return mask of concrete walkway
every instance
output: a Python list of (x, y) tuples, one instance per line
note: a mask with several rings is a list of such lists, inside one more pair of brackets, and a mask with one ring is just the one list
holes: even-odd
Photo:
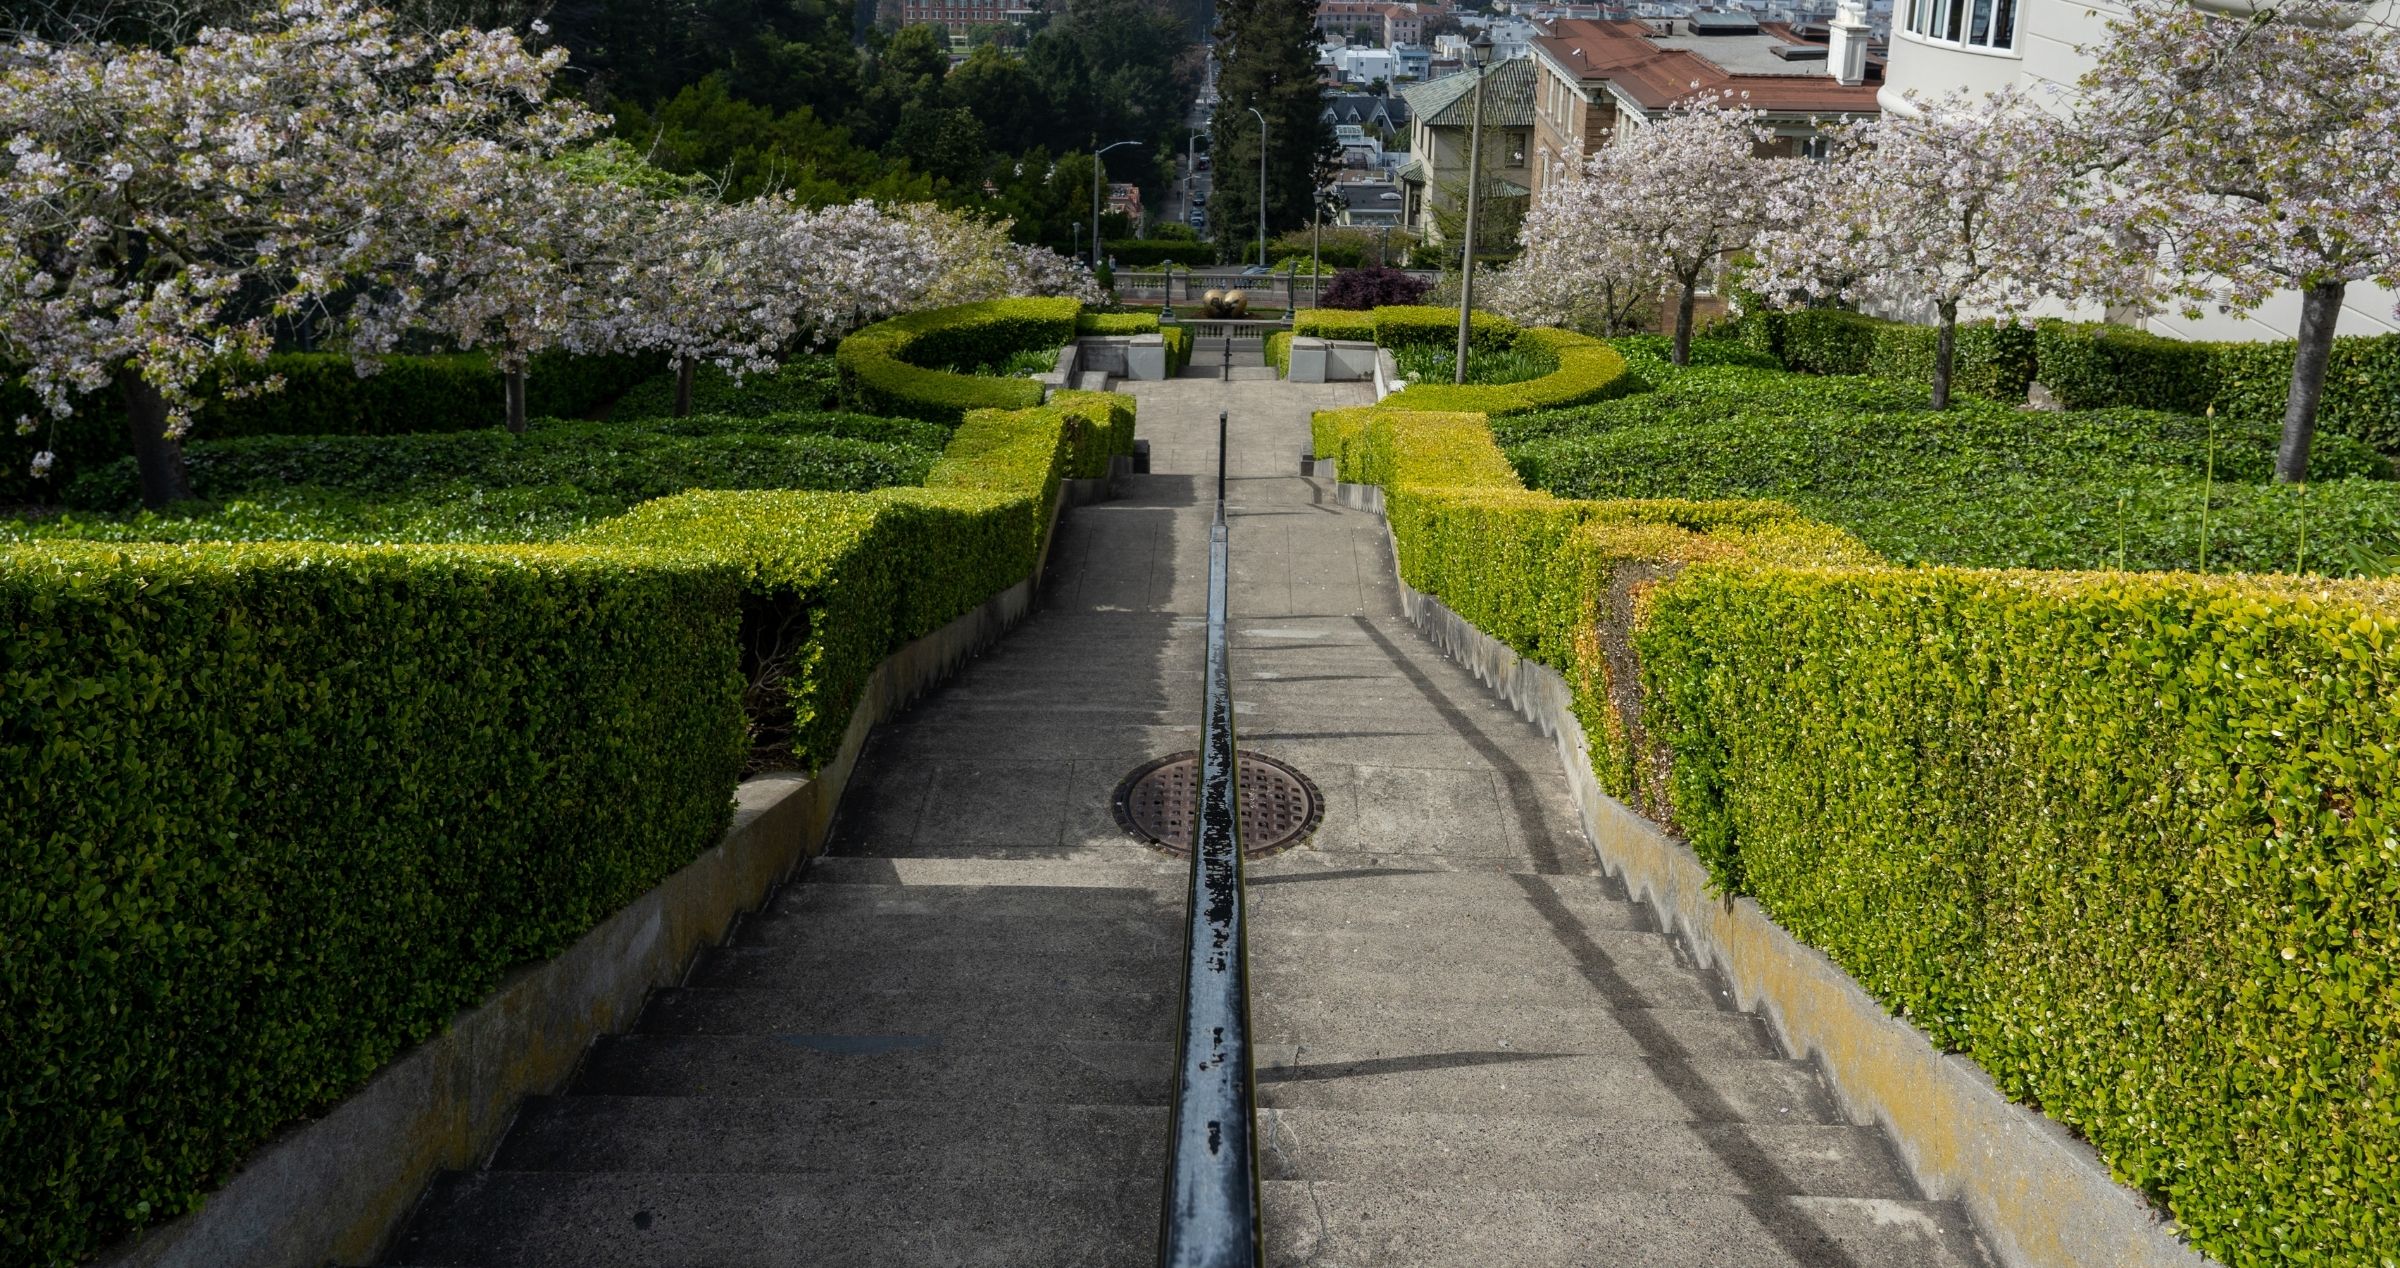
[(1252, 867), (1252, 949), (1270, 1262), (1283, 1266), (1786, 1265), (1846, 1268), (1982, 1264), (1971, 1229), (1954, 1205), (1921, 1201), (1876, 1130), (1846, 1125), (1811, 1065), (1790, 1059), (1595, 866), (1551, 745), (1402, 620), (1384, 527), (1296, 473), (1310, 409), (1365, 400), (1359, 386), (1189, 380), (1133, 385), (1155, 473), (1064, 521), (1041, 605), (1020, 631), (871, 741), (827, 856), (649, 1008), (635, 1032), (597, 1045), (568, 1093), (533, 1102), (486, 1170), (446, 1177), (395, 1249), (391, 1263), (422, 1265), (1026, 1265), (1124, 1268), (1155, 1255), (1185, 869), (1123, 836), (1109, 810), (1116, 782), (1146, 759), (1196, 747), (1216, 410), (1232, 411), (1233, 671), (1242, 744), (1307, 772), (1329, 803), (1311, 843)]

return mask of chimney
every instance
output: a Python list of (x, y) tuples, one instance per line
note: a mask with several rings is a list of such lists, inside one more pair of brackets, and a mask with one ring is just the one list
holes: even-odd
[(1863, 0), (1839, 0), (1836, 16), (1832, 23), (1828, 70), (1843, 86), (1857, 86), (1865, 83), (1865, 62), (1867, 46), (1871, 36)]

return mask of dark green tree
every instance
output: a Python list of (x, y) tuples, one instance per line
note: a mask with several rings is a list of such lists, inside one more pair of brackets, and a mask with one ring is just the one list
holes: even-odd
[(1330, 123), (1323, 118), (1316, 62), (1316, 0), (1220, 0), (1217, 44), (1219, 101), (1210, 142), (1214, 181), (1210, 214), (1216, 238), (1237, 258), (1256, 237), (1259, 205), (1260, 130), (1254, 107), (1266, 120), (1266, 187), (1264, 191), (1268, 235), (1307, 224), (1316, 191), (1330, 181), (1338, 156)]

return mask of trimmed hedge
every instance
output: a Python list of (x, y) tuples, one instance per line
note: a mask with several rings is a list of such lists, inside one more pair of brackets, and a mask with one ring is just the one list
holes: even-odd
[[(1381, 346), (1393, 349), (1418, 344), (1455, 346), (1460, 318), (1456, 307), (1413, 305), (1386, 306), (1370, 310), (1373, 321), (1373, 340)], [(1504, 349), (1513, 345), (1521, 329), (1514, 323), (1497, 315), (1477, 309), (1469, 322), (1469, 351)]]
[(903, 315), (861, 329), (844, 339), (835, 353), (844, 395), (853, 407), (868, 413), (890, 413), (953, 424), (975, 409), (1023, 409), (1041, 404), (1043, 387), (1032, 380), (958, 374), (926, 367), (932, 365), (985, 364), (1019, 351), (1064, 345), (1075, 336), (1081, 304), (1073, 299), (1020, 298), (967, 304)]
[(1547, 375), (1515, 383), (1490, 385), (1419, 384), (1411, 386), (1385, 399), (1385, 406), (1401, 409), (1462, 410), (1497, 416), (1597, 402), (1643, 390), (1647, 385), (1630, 373), (1622, 356), (1602, 341), (1568, 331), (1546, 328), (1522, 330), (1515, 343), (1520, 348), (1530, 345), (1554, 358), (1558, 367)]
[(1177, 377), (1192, 359), (1193, 339), (1190, 328), (1180, 325), (1162, 326), (1156, 314), (1140, 313), (1120, 313), (1104, 314), (1086, 313), (1078, 318), (1076, 330), (1079, 335), (1115, 336), (1160, 333), (1166, 348), (1168, 378)]
[[(2210, 342), (2178, 340), (2123, 326), (2047, 321), (2036, 324), (2039, 379), (2069, 408), (2127, 405), (2201, 413), (2213, 405), (2220, 416), (2246, 422), (2281, 424), (2296, 347), (2295, 342)], [(2337, 337), (2332, 348), (2319, 418), (2320, 432), (2356, 438), (2387, 455), (2400, 456), (2400, 336)]]
[(1031, 574), (1041, 554), (1060, 482), (1079, 464), (1088, 469), (1131, 449), (1132, 405), (1118, 394), (1066, 392), (1046, 406), (1020, 411), (977, 411), (966, 417), (921, 489), (886, 488), (866, 495), (696, 492), (653, 501), (582, 535), (581, 542), (685, 551), (731, 567), (742, 581), (742, 659), (754, 768), (818, 769), (835, 754), (869, 675), (890, 651), (933, 630)]
[(1373, 310), (1317, 309), (1299, 309), (1294, 315), (1292, 333), (1301, 336), (1353, 341), (1376, 341), (1376, 324)]
[[(388, 435), (460, 431), (497, 425), (504, 418), (503, 377), (483, 354), (386, 357), (376, 373), (362, 378), (347, 355), (323, 353), (278, 353), (236, 377), (249, 382), (275, 374), (285, 380), (282, 390), (229, 400), (216, 395), (220, 388), (203, 386), (207, 401), (195, 414), (192, 437), (211, 440), (274, 435)], [(81, 412), (53, 428), (46, 420), (32, 437), (15, 437), (13, 424), (19, 416), (46, 417), (32, 394), (8, 380), (0, 385), (0, 501), (49, 502), (78, 473), (132, 453), (122, 412), (112, 393), (85, 398)], [(552, 352), (535, 358), (526, 378), (529, 415), (571, 418), (588, 416), (660, 369), (656, 358), (585, 357)], [(53, 445), (59, 462), (47, 479), (35, 480), (27, 471), (32, 453)]]
[(1295, 335), (1294, 331), (1284, 330), (1269, 333), (1263, 341), (1262, 350), (1265, 363), (1274, 369), (1278, 378), (1287, 378), (1289, 374), (1290, 345)]
[(562, 548), (409, 548), (284, 544), (175, 547), (58, 543), (0, 549), (0, 837), (9, 843), (0, 921), (0, 1006), (10, 1023), (0, 1062), (0, 1242), (10, 1263), (72, 1262), (138, 1226), (183, 1212), (281, 1128), (333, 1104), (386, 1062), (486, 996), (512, 967), (553, 954), (721, 838), (743, 749), (734, 652), (736, 581), (724, 568), (649, 555)]
[[(1770, 355), (1790, 370), (1821, 375), (1866, 375), (1930, 384), (1938, 343), (1938, 328), (1883, 320), (1844, 310), (1807, 309), (1790, 311), (1759, 310), (1743, 315), (1732, 327), (1736, 339), (1745, 346)], [(1952, 390), (2010, 404), (2024, 401), (2035, 376), (2035, 332), (2015, 323), (1961, 322), (1956, 330)]]
[(1785, 928), (1832, 956), (1885, 1004), (2093, 1143), (2119, 1176), (2160, 1198), (2199, 1247), (2229, 1264), (2381, 1265), (2400, 1238), (2400, 1069), (2390, 1058), (2400, 1040), (2400, 857), (2391, 791), (2400, 772), (2400, 591), (2372, 585), (2105, 575), (1731, 568), (1709, 564), (1657, 593), (1637, 640), (1682, 826), (1721, 886), (1754, 896)]
[(1317, 414), (1316, 452), (1338, 457), (1344, 479), (1381, 484), (1404, 579), (1567, 679), (1601, 788), (1687, 835), (1723, 890), (1748, 894), (1894, 1009), (2093, 1142), (2119, 1176), (2153, 1193), (2202, 1248), (2237, 1268), (2299, 1261), (2376, 1268), (2400, 1237), (2400, 1193), (2388, 1181), (2400, 1147), (2400, 987), (2400, 852), (2388, 794), (2400, 763), (2400, 585), (2308, 580), (1885, 568), (1857, 541), (1774, 502), (1568, 501), (1519, 486), (1477, 413), (1415, 414), (1387, 406)]

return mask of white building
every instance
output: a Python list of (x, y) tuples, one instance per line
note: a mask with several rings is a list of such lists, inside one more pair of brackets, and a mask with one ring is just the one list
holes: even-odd
[[(2106, 21), (2123, 13), (2122, 6), (2078, 0), (1897, 0), (1880, 102), (1888, 112), (1909, 113), (1905, 94), (1935, 99), (1960, 86), (1981, 94), (2012, 85), (2037, 100), (2065, 103), (2091, 59), (2077, 50), (2106, 39)], [(2295, 338), (2301, 302), (2296, 292), (2280, 293), (2246, 319), (2210, 311), (2196, 322), (2173, 310), (2159, 313), (2142, 323), (2153, 332), (2187, 339), (2268, 340)], [(2356, 283), (2349, 288), (2336, 331), (2344, 336), (2400, 332), (2393, 291)], [(2200, 7), (2240, 7), (2246, 0), (2216, 0)]]

